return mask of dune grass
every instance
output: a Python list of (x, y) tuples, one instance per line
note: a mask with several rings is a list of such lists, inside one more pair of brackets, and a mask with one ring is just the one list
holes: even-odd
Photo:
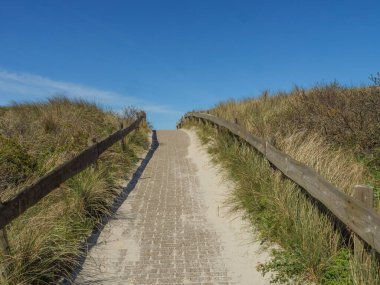
[[(216, 162), (224, 166), (230, 179), (235, 180), (236, 187), (227, 202), (234, 210), (242, 213), (258, 230), (262, 240), (277, 244), (278, 248), (272, 251), (272, 261), (259, 266), (263, 273), (273, 272), (272, 280), (279, 283), (312, 284), (380, 284), (378, 255), (368, 249), (364, 253), (364, 259), (360, 261), (353, 255), (351, 235), (322, 207), (295, 184), (270, 167), (269, 163), (251, 147), (225, 132), (218, 132), (208, 124), (199, 125), (192, 122), (186, 126), (196, 126), (203, 142), (208, 144), (209, 150)], [(298, 160), (310, 166), (343, 191), (350, 194), (354, 185), (367, 183), (374, 187), (377, 199), (375, 207), (378, 207), (379, 182), (379, 151), (380, 89), (376, 87), (350, 88), (340, 86), (335, 83), (327, 86), (317, 86), (308, 90), (297, 88), (288, 93), (278, 93), (271, 96), (266, 91), (259, 99), (249, 99), (221, 103), (207, 112), (232, 121), (237, 118), (238, 123), (254, 134), (271, 140), (274, 145)]]
[[(56, 284), (57, 279), (70, 273), (84, 252), (83, 247), (85, 240), (99, 224), (102, 216), (111, 214), (110, 207), (120, 188), (120, 183), (138, 159), (137, 154), (148, 147), (147, 126), (143, 127), (127, 136), (127, 148), (122, 150), (119, 144), (115, 144), (101, 156), (96, 165), (87, 169), (70, 179), (43, 199), (6, 227), (10, 248), (10, 256), (0, 256), (3, 265), (7, 263), (7, 271), (0, 284)], [(46, 102), (31, 104), (18, 104), (0, 108), (0, 156), (2, 171), (6, 171), (0, 182), (0, 194), (2, 201), (9, 199), (24, 187), (50, 170), (66, 161), (85, 148), (94, 137), (100, 140), (118, 129), (122, 120), (127, 124), (134, 120), (136, 113), (133, 109), (127, 108), (123, 116), (105, 111), (93, 104), (80, 100), (72, 100), (62, 97), (53, 97)]]
[[(351, 184), (337, 183), (339, 187), (350, 193), (353, 185), (359, 182), (373, 185), (377, 199), (380, 193), (380, 87), (375, 86), (356, 88), (343, 87), (336, 83), (326, 85), (319, 85), (307, 90), (296, 87), (288, 93), (280, 92), (271, 95), (267, 92), (263, 93), (260, 98), (223, 102), (207, 112), (231, 121), (235, 119), (249, 131), (259, 136), (270, 139), (276, 147), (315, 169), (332, 182), (336, 183), (337, 179), (330, 179), (329, 171), (341, 166), (342, 170), (337, 170), (342, 181), (347, 181)], [(339, 166), (333, 161), (331, 167), (326, 165), (331, 158), (336, 161), (338, 151), (340, 157)], [(349, 166), (346, 176), (347, 179), (343, 179), (344, 171)], [(296, 155), (301, 147), (302, 156)], [(304, 155), (307, 147), (310, 151), (308, 155)], [(342, 162), (346, 156), (346, 162)], [(336, 173), (331, 175), (337, 177)]]

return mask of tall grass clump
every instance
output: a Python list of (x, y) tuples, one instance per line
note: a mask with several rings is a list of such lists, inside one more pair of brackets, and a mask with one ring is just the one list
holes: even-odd
[[(207, 124), (188, 123), (198, 127), (200, 138), (206, 143), (216, 162), (224, 166), (230, 178), (235, 181), (236, 187), (228, 201), (233, 210), (241, 212), (259, 230), (260, 238), (278, 245), (272, 253), (272, 260), (260, 266), (263, 273), (273, 272), (272, 280), (279, 283), (353, 284), (380, 284), (379, 261), (378, 255), (367, 248), (360, 260), (353, 253), (351, 236), (343, 226), (333, 218), (326, 209), (310, 197), (302, 189), (273, 169), (263, 157), (249, 146), (225, 132), (217, 132)], [(350, 195), (355, 184), (369, 184), (375, 188), (375, 208), (378, 208), (380, 189), (380, 88), (375, 86), (355, 88), (344, 87), (334, 83), (327, 85), (319, 85), (309, 89), (295, 88), (291, 91), (272, 94), (264, 92), (261, 97), (236, 101), (232, 100), (221, 103), (207, 112), (231, 121), (236, 121), (250, 132), (269, 140), (279, 149), (311, 167), (340, 189)]]
[[(85, 253), (83, 249), (85, 240), (100, 223), (103, 216), (111, 214), (111, 206), (120, 189), (121, 182), (137, 161), (139, 152), (148, 147), (147, 127), (143, 126), (129, 135), (124, 149), (117, 143), (104, 153), (94, 166), (88, 168), (67, 181), (32, 207), (6, 227), (10, 248), (10, 256), (0, 256), (3, 268), (6, 264), (6, 271), (1, 278), (1, 284), (55, 284), (61, 276), (69, 275), (79, 260)], [(52, 97), (47, 102), (18, 104), (0, 108), (0, 156), (2, 175), (0, 183), (0, 196), (3, 202), (14, 196), (24, 187), (57, 166), (68, 160), (87, 147), (94, 138), (100, 140), (118, 129), (122, 121), (128, 124), (136, 118), (136, 111), (130, 108), (126, 109), (123, 115), (119, 115), (105, 111), (94, 104), (81, 100), (71, 100), (64, 97)]]

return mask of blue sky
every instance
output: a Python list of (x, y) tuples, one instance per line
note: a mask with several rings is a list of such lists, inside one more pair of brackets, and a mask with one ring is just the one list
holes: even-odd
[(117, 111), (127, 105), (134, 105), (146, 109), (150, 120), (157, 129), (174, 128), (178, 118), (186, 111), (209, 108), (223, 100), (259, 95), (264, 90), (289, 90), (295, 84), (306, 87), (318, 82), (329, 82), (335, 80), (348, 85), (369, 84), (368, 76), (380, 71), (380, 1), (339, 1), (335, 0), (317, 1), (244, 1), (150, 0), (99, 1), (39, 0), (34, 1), (0, 0), (0, 105), (6, 105), (12, 101), (39, 100), (58, 93), (85, 98)]

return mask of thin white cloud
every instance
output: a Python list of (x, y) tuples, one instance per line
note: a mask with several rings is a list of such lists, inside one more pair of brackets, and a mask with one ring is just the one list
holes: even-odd
[(147, 103), (130, 96), (124, 96), (115, 92), (102, 90), (78, 84), (67, 82), (54, 80), (34, 74), (26, 73), (20, 73), (10, 72), (0, 68), (0, 103), (5, 103), (3, 99), (13, 100), (22, 98), (22, 100), (41, 99), (56, 94), (61, 94), (70, 97), (78, 97), (93, 101), (104, 106), (110, 107), (114, 109), (123, 106), (133, 105), (149, 112), (163, 114), (168, 114), (177, 115), (182, 113), (167, 106)]

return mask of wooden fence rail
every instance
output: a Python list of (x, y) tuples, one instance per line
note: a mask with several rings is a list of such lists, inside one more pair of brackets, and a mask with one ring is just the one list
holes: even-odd
[(95, 162), (101, 154), (118, 141), (122, 139), (131, 132), (139, 127), (141, 121), (146, 118), (146, 114), (142, 112), (138, 114), (137, 119), (127, 127), (119, 130), (115, 132), (106, 138), (99, 142), (95, 143), (83, 151), (73, 158), (62, 165), (57, 167), (42, 177), (37, 181), (23, 190), (13, 198), (0, 205), (0, 229), (19, 216), (29, 208), (35, 204), (40, 200), (67, 180), (80, 172)]
[(277, 149), (264, 139), (251, 134), (241, 126), (210, 114), (195, 112), (185, 114), (176, 126), (179, 128), (189, 119), (201, 119), (227, 129), (232, 133), (244, 140), (255, 148), (261, 153), (277, 168), (285, 175), (308, 192), (313, 197), (319, 201), (326, 207), (342, 222), (369, 245), (380, 253), (380, 215), (371, 209), (367, 207), (365, 203), (346, 194), (334, 186), (315, 171), (306, 165), (295, 160), (286, 154)]

